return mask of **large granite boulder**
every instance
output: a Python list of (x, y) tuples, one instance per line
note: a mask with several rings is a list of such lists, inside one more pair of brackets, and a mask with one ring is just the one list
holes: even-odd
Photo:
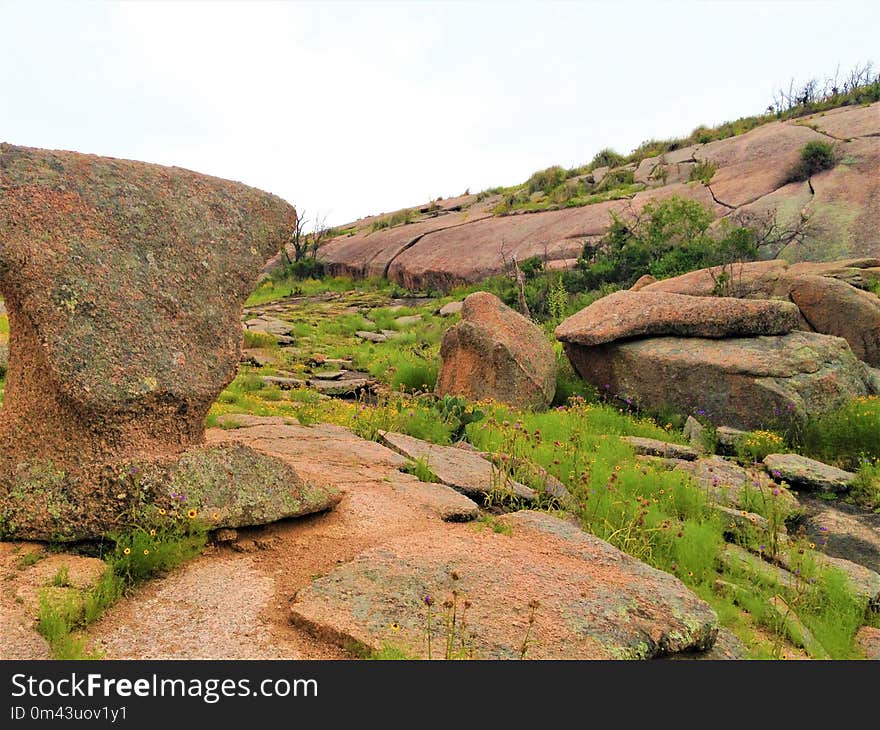
[(465, 298), (461, 313), (461, 321), (446, 332), (441, 345), (441, 366), (435, 390), (440, 395), (461, 395), (475, 400), (490, 398), (519, 407), (540, 409), (548, 406), (555, 395), (556, 379), (556, 358), (553, 350), (540, 328), (504, 304), (495, 296), (486, 292), (477, 292)]
[(802, 421), (809, 416), (836, 408), (853, 398), (868, 394), (865, 370), (842, 338), (797, 331), (787, 335), (721, 339), (662, 337), (616, 342), (593, 346), (565, 343), (565, 351), (581, 377), (601, 390), (631, 399), (642, 407), (657, 409), (672, 406), (682, 412), (703, 412), (711, 419), (736, 428), (753, 429), (788, 421)]
[(729, 275), (726, 292), (729, 296), (746, 299), (778, 299), (794, 301), (803, 316), (802, 328), (846, 338), (857, 357), (874, 366), (880, 365), (880, 299), (868, 290), (880, 280), (880, 259), (866, 258), (823, 263), (800, 263), (790, 265), (783, 261), (767, 261), (735, 264), (724, 271), (719, 267), (699, 270), (648, 285), (640, 293), (656, 293), (681, 294), (700, 297), (711, 297), (717, 290), (718, 277), (724, 273)]
[(703, 297), (661, 292), (629, 290), (616, 292), (599, 300), (566, 319), (556, 328), (556, 337), (562, 342), (583, 345), (595, 345), (629, 338), (660, 335), (675, 335), (714, 338), (756, 335), (782, 335), (798, 328), (800, 319), (798, 307), (792, 303), (772, 300), (745, 300), (727, 297)]
[[(68, 540), (99, 536), (117, 526), (117, 514), (137, 518), (148, 500), (162, 500), (162, 483), (173, 484), (169, 463), (204, 441), (204, 419), (213, 400), (235, 375), (241, 344), (240, 310), (263, 265), (289, 233), (296, 220), (296, 210), (279, 198), (246, 186), (181, 169), (67, 152), (38, 150), (4, 144), (0, 146), (0, 285), (10, 322), (10, 354), (4, 406), (0, 414), (0, 531), (6, 535)], [(156, 463), (169, 470), (169, 477), (148, 493), (140, 488), (137, 475)], [(333, 503), (329, 497), (309, 501), (324, 507)], [(303, 502), (292, 496), (296, 512)], [(135, 483), (121, 489), (120, 479)], [(262, 510), (250, 504), (253, 515)]]

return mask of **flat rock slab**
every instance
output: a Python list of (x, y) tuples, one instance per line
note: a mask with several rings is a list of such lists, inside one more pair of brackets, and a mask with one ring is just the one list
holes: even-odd
[(479, 454), (470, 452), (450, 446), (443, 446), (429, 443), (408, 435), (392, 432), (383, 432), (380, 437), (380, 443), (410, 459), (424, 461), (440, 481), (470, 497), (482, 500), (494, 492), (532, 502), (537, 498), (535, 491), (513, 480), (500, 484), (494, 484), (498, 479), (498, 471), (494, 469), (492, 463)]
[(596, 345), (629, 338), (662, 335), (715, 338), (786, 334), (800, 327), (800, 314), (797, 306), (790, 302), (774, 300), (747, 300), (728, 297), (702, 297), (656, 291), (638, 291), (627, 290), (616, 292), (600, 299), (562, 322), (556, 329), (556, 335), (559, 340), (581, 345)]
[(856, 475), (833, 466), (796, 454), (770, 454), (764, 458), (763, 462), (766, 468), (770, 473), (797, 488), (814, 491), (829, 492), (839, 492), (846, 491), (850, 483), (855, 479)]
[(696, 449), (688, 446), (667, 442), (655, 439), (631, 436), (624, 436), (620, 439), (634, 448), (637, 454), (679, 459), (691, 461), (695, 460), (701, 455)]
[[(193, 447), (170, 457), (158, 457), (117, 462), (104, 468), (100, 482), (95, 486), (81, 484), (63, 475), (58, 478), (61, 492), (68, 497), (60, 501), (44, 488), (39, 480), (30, 481), (22, 496), (6, 508), (5, 515), (20, 538), (38, 540), (51, 536), (55, 541), (66, 542), (102, 538), (106, 533), (132, 523), (160, 526), (176, 519), (193, 520), (208, 528), (253, 526), (328, 510), (338, 503), (341, 495), (333, 488), (303, 480), (291, 466), (239, 444)], [(90, 489), (91, 503), (80, 495), (85, 488)]]
[(801, 498), (806, 513), (804, 522), (809, 538), (823, 549), (827, 555), (852, 561), (872, 570), (880, 572), (880, 514), (863, 513), (844, 503), (830, 503), (823, 500), (808, 498)]
[[(676, 578), (637, 561), (572, 524), (543, 513), (524, 511), (500, 517), (511, 534), (498, 534), (491, 530), (460, 530), (448, 536), (439, 550), (435, 534), (429, 532), (405, 536), (364, 552), (302, 590), (296, 595), (291, 615), (293, 623), (339, 643), (352, 642), (376, 651), (390, 643), (419, 658), (427, 658), (429, 632), (433, 658), (444, 658), (446, 636), (444, 603), (456, 590), (457, 618), (465, 611), (465, 635), (456, 634), (455, 650), (480, 659), (520, 659), (531, 616), (533, 622), (526, 647), (526, 659), (640, 659), (711, 647), (718, 631), (716, 614)], [(430, 631), (425, 596), (434, 600)]]
[(422, 315), (409, 315), (407, 316), (402, 316), (395, 319), (395, 324), (401, 327), (408, 327), (412, 325), (416, 324), (422, 321)]
[(262, 376), (261, 381), (266, 385), (272, 387), (276, 387), (282, 390), (290, 390), (292, 389), (306, 386), (306, 380), (288, 377), (272, 376)]
[(299, 659), (291, 648), (271, 635), (269, 626), (260, 616), (260, 612), (272, 596), (275, 588), (273, 580), (253, 567), (253, 559), (247, 556), (215, 558), (204, 556), (165, 577), (150, 582), (139, 589), (136, 601), (128, 602), (91, 630), (95, 648), (103, 652), (107, 659)]
[(374, 332), (361, 330), (355, 332), (356, 337), (370, 342), (379, 343), (386, 342), (388, 338), (386, 335)]
[(338, 380), (342, 378), (347, 372), (343, 370), (338, 370), (336, 371), (331, 371), (315, 373), (312, 376), (313, 379), (324, 380)]

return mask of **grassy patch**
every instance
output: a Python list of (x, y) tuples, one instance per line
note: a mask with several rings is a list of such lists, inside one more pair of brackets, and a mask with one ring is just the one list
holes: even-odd
[(793, 435), (794, 444), (806, 455), (847, 468), (858, 468), (864, 458), (875, 460), (880, 459), (880, 396), (867, 396), (855, 399), (837, 410), (811, 419), (801, 432)]

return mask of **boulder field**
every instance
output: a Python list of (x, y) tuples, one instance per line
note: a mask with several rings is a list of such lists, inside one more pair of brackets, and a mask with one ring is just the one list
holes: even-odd
[(555, 331), (577, 372), (602, 392), (654, 410), (670, 406), (687, 413), (701, 413), (718, 424), (745, 429), (768, 427), (787, 421), (801, 422), (811, 416), (837, 408), (853, 398), (876, 392), (876, 368), (880, 346), (880, 298), (865, 289), (879, 270), (879, 260), (865, 259), (817, 264), (789, 264), (777, 261), (737, 264), (730, 269), (729, 296), (714, 296), (721, 269), (706, 269), (606, 296), (562, 322)]
[[(880, 103), (867, 106), (845, 107), (797, 119), (770, 123), (738, 136), (676, 150), (628, 166), (623, 170), (646, 188), (629, 197), (578, 207), (495, 215), (494, 210), (503, 199), (499, 194), (464, 195), (413, 208), (406, 224), (375, 229), (384, 222), (381, 216), (370, 216), (339, 228), (345, 232), (326, 242), (319, 254), (332, 273), (356, 277), (383, 276), (410, 288), (447, 288), (458, 283), (472, 283), (505, 270), (506, 261), (540, 255), (552, 268), (572, 266), (586, 243), (598, 242), (611, 222), (611, 213), (642, 209), (647, 203), (676, 195), (696, 199), (710, 208), (719, 219), (742, 213), (762, 214), (774, 210), (782, 224), (796, 220), (802, 211), (810, 212), (813, 235), (802, 245), (786, 248), (785, 258), (816, 261), (880, 255), (880, 228), (875, 224), (880, 216)], [(814, 140), (834, 144), (840, 163), (802, 182), (787, 182), (804, 145)], [(708, 183), (690, 179), (692, 171), (701, 162), (716, 169)], [(594, 170), (589, 175), (597, 182), (605, 170)]]

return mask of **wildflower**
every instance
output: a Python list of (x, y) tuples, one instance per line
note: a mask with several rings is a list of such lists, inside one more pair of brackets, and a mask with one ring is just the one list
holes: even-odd
[(149, 532), (149, 534), (152, 538), (153, 537), (156, 535), (156, 531), (155, 529), (151, 529)]
[(164, 515), (166, 514), (166, 510), (164, 508), (160, 508), (159, 507), (158, 512), (160, 515)]
[(816, 546), (815, 543), (811, 542), (809, 544), (810, 549), (815, 549)]
[(394, 632), (399, 631), (400, 627), (399, 623), (395, 622), (390, 623), (390, 627)]
[(132, 550), (128, 547), (127, 547), (123, 549), (123, 554), (127, 556), (130, 555), (131, 551)]
[(425, 605), (429, 607), (433, 605), (434, 601), (433, 597), (430, 595), (426, 595), (423, 600), (424, 600)]
[(195, 519), (197, 516), (197, 510), (193, 508), (191, 508), (187, 513), (187, 517), (190, 519)]
[(144, 548), (143, 553), (145, 556), (149, 555), (149, 549), (145, 549)]
[(212, 515), (212, 519), (216, 522), (219, 518), (219, 514), (216, 512), (215, 511)]

